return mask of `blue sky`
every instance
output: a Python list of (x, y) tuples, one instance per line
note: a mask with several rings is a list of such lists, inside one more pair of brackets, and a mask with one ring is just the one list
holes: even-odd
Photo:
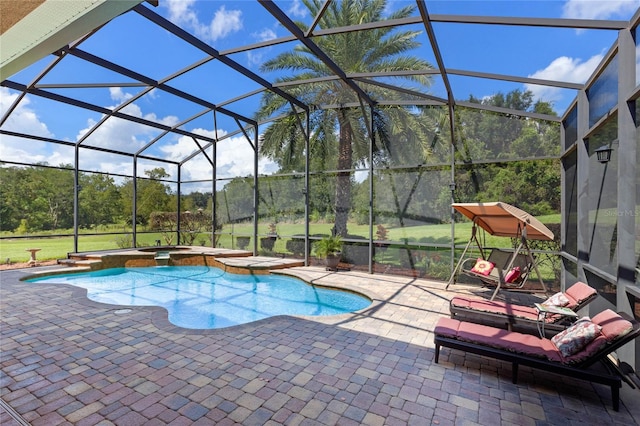
[[(616, 31), (560, 29), (433, 23), (445, 65), (449, 68), (582, 83), (587, 80), (616, 39)], [(203, 53), (155, 26), (134, 12), (113, 20), (82, 45), (80, 49), (161, 81), (205, 57)], [(37, 97), (27, 96), (1, 128), (74, 142), (86, 138), (83, 144), (137, 152), (160, 134), (156, 128), (110, 117), (95, 133), (87, 133), (102, 117), (100, 113), (86, 111)], [(284, 28), (261, 6), (255, 1), (181, 0), (160, 0), (160, 6), (152, 9), (221, 52), (288, 35)], [(68, 55), (38, 83), (52, 85), (70, 83), (113, 83), (113, 86), (87, 89), (52, 87), (45, 89), (111, 109), (134, 98), (122, 111), (159, 123), (175, 125), (199, 113), (202, 107), (185, 102), (163, 91), (152, 90), (137, 98), (143, 88), (127, 86), (131, 80)], [(429, 14), (629, 20), (640, 5), (640, 0), (498, 1), (447, 1), (427, 1)], [(218, 104), (259, 88), (258, 84), (231, 71), (218, 61), (211, 61), (188, 73), (167, 81), (172, 86)], [(574, 90), (563, 90), (465, 77), (450, 76), (455, 98), (464, 101), (471, 95), (480, 98), (517, 89), (533, 91), (536, 98), (551, 102), (561, 115), (576, 95)], [(0, 159), (7, 161), (47, 162), (53, 165), (73, 162), (73, 148), (21, 141), (1, 135)], [(252, 173), (252, 152), (242, 137), (233, 137), (218, 145), (218, 176), (245, 176)], [(81, 154), (80, 168), (126, 174), (132, 173), (132, 159), (89, 150)], [(195, 150), (195, 144), (190, 138), (171, 135), (158, 140), (145, 154), (178, 160)], [(211, 138), (238, 130), (235, 121), (219, 113), (216, 130), (210, 113), (184, 125), (184, 129)], [(232, 54), (228, 57), (259, 75), (263, 61), (293, 47), (295, 42)], [(202, 157), (188, 163), (183, 172), (183, 179), (210, 179), (211, 171), (207, 161)], [(274, 2), (293, 19), (309, 23), (312, 19), (300, 0)], [(27, 85), (55, 58), (51, 55), (8, 79)], [(257, 95), (228, 107), (251, 118), (261, 97)], [(414, 54), (436, 64), (422, 25), (406, 27), (422, 31), (418, 39), (423, 45)], [(0, 90), (0, 112), (4, 113), (19, 94), (2, 86)], [(430, 93), (440, 97), (446, 97), (443, 83), (436, 77)], [(138, 172), (163, 165), (157, 162), (141, 161)], [(398, 0), (387, 3), (389, 10), (416, 3)], [(273, 165), (268, 160), (260, 160), (260, 172), (273, 171)], [(176, 169), (168, 167), (170, 174), (175, 177)], [(272, 80), (276, 76), (266, 74), (265, 79)]]

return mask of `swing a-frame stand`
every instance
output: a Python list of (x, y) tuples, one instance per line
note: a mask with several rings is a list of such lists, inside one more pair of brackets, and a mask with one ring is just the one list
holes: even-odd
[[(523, 288), (533, 270), (543, 292), (547, 294), (547, 288), (540, 275), (536, 261), (528, 244), (528, 238), (532, 237), (539, 240), (553, 240), (553, 233), (539, 221), (525, 212), (513, 206), (499, 202), (493, 203), (456, 203), (451, 206), (472, 220), (472, 229), (471, 236), (462, 253), (445, 288), (455, 283), (459, 273), (478, 279), (488, 285), (496, 287), (490, 300), (493, 300), (501, 289), (513, 291), (523, 291), (536, 292), (540, 290)], [(497, 248), (493, 248), (487, 256), (487, 248), (482, 246), (478, 238), (478, 226), (493, 235), (516, 238), (519, 242), (513, 252)], [(477, 257), (466, 257), (471, 245), (476, 245), (481, 255), (481, 260), (485, 261), (480, 269)], [(492, 266), (486, 266), (488, 261)]]

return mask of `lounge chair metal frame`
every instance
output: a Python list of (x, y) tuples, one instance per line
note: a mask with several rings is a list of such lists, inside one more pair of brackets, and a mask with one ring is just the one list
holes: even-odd
[[(608, 357), (611, 352), (640, 336), (640, 323), (635, 320), (625, 313), (617, 313), (622, 317), (633, 324), (633, 331), (607, 345), (591, 357), (580, 363), (569, 365), (550, 361), (535, 357), (516, 353), (506, 350), (435, 334), (434, 340), (435, 344), (435, 363), (438, 363), (441, 347), (446, 347), (512, 363), (512, 383), (517, 384), (518, 367), (522, 365), (579, 379), (607, 385), (611, 388), (612, 403), (615, 411), (619, 411), (620, 389), (622, 385), (622, 379), (618, 370)], [(606, 372), (588, 369), (598, 362), (602, 362), (605, 367)]]
[[(520, 240), (519, 244), (506, 262), (497, 260), (503, 260), (505, 251), (500, 249), (493, 249), (489, 255), (485, 257), (485, 250), (480, 243), (477, 236), (477, 224), (475, 220), (472, 225), (472, 234), (460, 257), (445, 288), (446, 291), (451, 284), (455, 284), (459, 272), (463, 273), (468, 276), (480, 279), (484, 283), (490, 285), (494, 285), (495, 289), (490, 300), (494, 300), (501, 288), (512, 290), (521, 290), (526, 283), (532, 269), (534, 270), (544, 293), (548, 292), (546, 285), (542, 279), (535, 259), (527, 242), (527, 233), (526, 224), (522, 225), (518, 224), (517, 234)], [(489, 275), (477, 274), (470, 269), (463, 266), (470, 261), (476, 262), (477, 258), (464, 258), (467, 252), (474, 242), (477, 246), (483, 259), (490, 261), (496, 265)], [(521, 277), (513, 283), (507, 283), (505, 279), (506, 273), (511, 270), (515, 266), (521, 267)], [(537, 290), (531, 290), (532, 293)]]

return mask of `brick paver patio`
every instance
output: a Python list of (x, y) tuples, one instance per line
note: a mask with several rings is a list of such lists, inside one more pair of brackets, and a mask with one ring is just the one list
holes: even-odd
[[(609, 388), (522, 367), (518, 385), (511, 384), (510, 365), (444, 348), (440, 363), (435, 365), (432, 330), (439, 317), (448, 314), (448, 300), (458, 292), (484, 292), (479, 288), (456, 285), (454, 291), (445, 291), (442, 282), (348, 272), (329, 273), (320, 268), (292, 268), (287, 272), (314, 283), (335, 285), (359, 290), (374, 298), (374, 304), (363, 312), (324, 318), (279, 317), (221, 330), (187, 330), (171, 326), (163, 308), (141, 307), (124, 308), (87, 301), (84, 290), (67, 286), (23, 283), (18, 280), (35, 269), (0, 272), (1, 329), (0, 424), (5, 425), (107, 425), (186, 424), (215, 425), (395, 425), (598, 424), (637, 425), (640, 393), (624, 384), (620, 412), (612, 411)], [(522, 297), (506, 292), (507, 298)]]

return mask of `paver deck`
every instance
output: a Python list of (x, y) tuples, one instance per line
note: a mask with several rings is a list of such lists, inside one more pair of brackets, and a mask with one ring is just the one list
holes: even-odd
[[(200, 425), (362, 425), (440, 425), (637, 424), (640, 392), (623, 385), (620, 412), (612, 410), (609, 388), (522, 367), (517, 385), (511, 384), (509, 364), (443, 348), (439, 365), (434, 363), (433, 328), (439, 317), (448, 314), (448, 300), (458, 293), (490, 294), (490, 290), (460, 285), (445, 292), (445, 283), (402, 277), (374, 275), (352, 272), (328, 272), (318, 267), (294, 267), (285, 272), (314, 283), (359, 290), (374, 299), (372, 306), (360, 312), (330, 317), (277, 317), (245, 325), (217, 330), (187, 330), (170, 325), (162, 308), (113, 306), (86, 300), (85, 290), (63, 285), (30, 284), (18, 280), (35, 269), (0, 272), (1, 334), (0, 425), (95, 425), (195, 424)], [(502, 292), (507, 299), (526, 297), (520, 294)]]

